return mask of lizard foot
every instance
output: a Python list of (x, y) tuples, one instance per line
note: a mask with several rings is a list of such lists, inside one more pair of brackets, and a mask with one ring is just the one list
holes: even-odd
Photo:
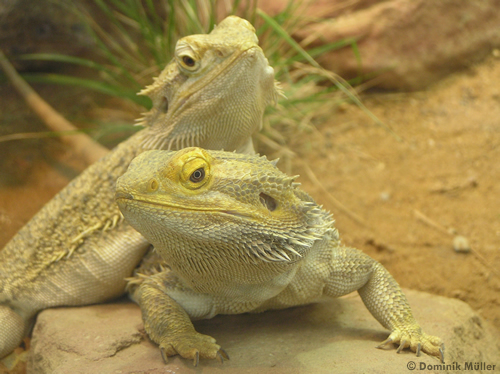
[(393, 331), (387, 339), (377, 346), (377, 348), (382, 348), (391, 343), (399, 343), (399, 347), (397, 349), (397, 353), (400, 353), (404, 349), (408, 347), (419, 356), (421, 351), (431, 355), (440, 357), (441, 362), (444, 363), (444, 344), (439, 337), (428, 335), (422, 332), (420, 328), (412, 330), (403, 330), (397, 329)]
[(216, 359), (223, 363), (224, 359), (228, 360), (230, 358), (227, 354), (220, 346), (216, 344), (216, 340), (210, 336), (201, 334), (195, 331), (191, 332), (180, 333), (166, 337), (161, 341), (160, 346), (162, 357), (166, 364), (168, 361), (168, 357), (178, 354), (182, 357), (193, 360), (194, 366), (198, 366), (199, 358)]

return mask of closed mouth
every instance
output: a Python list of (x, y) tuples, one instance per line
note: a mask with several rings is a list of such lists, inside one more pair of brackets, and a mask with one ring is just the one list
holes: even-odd
[(244, 218), (252, 218), (252, 215), (229, 209), (221, 209), (205, 208), (201, 207), (197, 208), (191, 208), (175, 204), (162, 203), (158, 202), (147, 201), (142, 199), (136, 199), (132, 194), (123, 192), (117, 192), (115, 196), (115, 200), (119, 203), (124, 200), (131, 202), (135, 205), (144, 205), (151, 206), (159, 208), (168, 208), (172, 210), (177, 210), (189, 212), (206, 212), (216, 214), (218, 213), (228, 215)]

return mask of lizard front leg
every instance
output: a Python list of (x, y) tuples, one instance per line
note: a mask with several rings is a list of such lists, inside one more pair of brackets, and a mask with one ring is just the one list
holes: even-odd
[(194, 365), (197, 366), (200, 358), (217, 359), (222, 363), (224, 358), (229, 359), (227, 353), (217, 344), (215, 339), (207, 335), (200, 334), (196, 331), (186, 310), (168, 294), (171, 293), (188, 304), (200, 313), (205, 314), (206, 310), (211, 309), (210, 303), (204, 295), (200, 295), (182, 286), (180, 282), (170, 270), (165, 271), (148, 277), (132, 292), (133, 299), (140, 305), (145, 329), (151, 339), (159, 345), (165, 364), (168, 360), (168, 356), (179, 355), (184, 358), (193, 359)]
[(398, 353), (403, 349), (408, 347), (419, 355), (421, 351), (439, 357), (444, 363), (444, 346), (440, 338), (425, 334), (413, 316), (409, 303), (397, 282), (382, 265), (357, 249), (342, 247), (338, 247), (334, 256), (332, 272), (328, 278), (325, 293), (330, 296), (338, 297), (357, 290), (366, 306), (373, 316), (385, 327), (391, 331), (390, 337), (380, 344), (378, 348), (382, 347), (389, 343), (399, 343)]

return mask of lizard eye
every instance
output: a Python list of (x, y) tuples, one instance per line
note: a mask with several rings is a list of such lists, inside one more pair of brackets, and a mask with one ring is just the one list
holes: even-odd
[(184, 56), (183, 55), (182, 60), (186, 66), (190, 67), (194, 67), (195, 65), (195, 60), (192, 58), (188, 56)]
[(211, 175), (211, 165), (212, 157), (204, 150), (193, 148), (179, 157), (182, 159), (178, 161), (182, 164), (179, 177), (180, 177), (180, 181), (185, 188), (192, 191), (198, 190), (198, 192), (203, 191), (203, 187), (212, 180)]
[(192, 173), (189, 179), (190, 179), (190, 181), (194, 183), (198, 183), (202, 181), (203, 180), (205, 176), (205, 172), (204, 168), (199, 168)]
[(200, 62), (196, 57), (191, 54), (182, 54), (177, 57), (178, 59), (178, 63), (182, 69), (189, 72), (193, 72), (197, 71), (200, 67)]
[(185, 73), (191, 73), (195, 72), (200, 69), (201, 65), (201, 58), (194, 48), (190, 45), (188, 41), (184, 40), (180, 40), (177, 44), (175, 50), (175, 58), (178, 65)]

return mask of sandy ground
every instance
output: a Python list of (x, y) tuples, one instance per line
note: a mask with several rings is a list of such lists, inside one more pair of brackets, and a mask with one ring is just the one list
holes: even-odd
[[(403, 287), (464, 300), (500, 329), (500, 60), (493, 57), (479, 65), (450, 77), (425, 92), (406, 94), (389, 94), (373, 93), (363, 97), (367, 107), (403, 139), (398, 140), (384, 129), (376, 125), (354, 105), (345, 104), (338, 108), (332, 108), (331, 119), (318, 127), (318, 132), (304, 135), (306, 140), (296, 151), (309, 166), (326, 189), (365, 223), (354, 220), (333, 203), (320, 187), (309, 179), (299, 163), (294, 163), (293, 173), (303, 175), (299, 180), (307, 191), (333, 213), (344, 243), (361, 249), (384, 264)], [(0, 249), (31, 216), (76, 174), (61, 161), (66, 157), (63, 147), (53, 140), (0, 142)], [(3, 85), (0, 89), (0, 119), (2, 135), (14, 131), (39, 131), (44, 128), (10, 89)], [(83, 117), (78, 108), (95, 114), (99, 98), (40, 86), (41, 94), (72, 120)], [(460, 254), (453, 249), (453, 238), (460, 234), (470, 243), (471, 251)]]
[[(402, 286), (445, 296), (458, 298), (468, 303), (496, 326), (500, 328), (500, 59), (492, 58), (482, 64), (448, 78), (427, 91), (409, 94), (369, 94), (364, 100), (367, 107), (403, 139), (398, 141), (384, 129), (376, 125), (356, 107), (349, 105), (340, 108), (330, 121), (320, 126), (318, 135), (312, 134), (310, 143), (299, 152), (302, 159), (306, 161), (328, 192), (364, 221), (366, 227), (356, 222), (343, 212), (307, 177), (303, 168), (296, 167), (293, 172), (304, 176), (300, 178), (304, 188), (333, 212), (344, 244), (361, 249), (384, 264)], [(459, 253), (454, 250), (453, 240), (456, 235), (464, 236), (472, 250), (467, 253)]]

